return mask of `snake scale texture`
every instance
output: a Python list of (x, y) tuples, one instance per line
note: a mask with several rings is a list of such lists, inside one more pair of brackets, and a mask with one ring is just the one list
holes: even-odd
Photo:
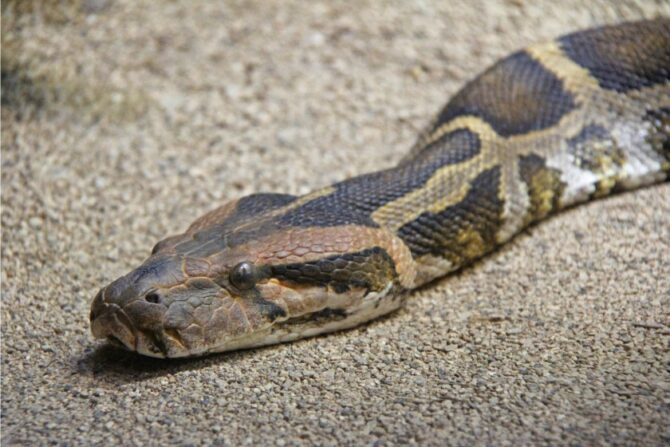
[(196, 220), (185, 233), (160, 241), (144, 264), (100, 290), (92, 302), (90, 318), (93, 335), (142, 354), (157, 357), (183, 357), (283, 342), (355, 326), (401, 307), (409, 291), (476, 260), (532, 224), (559, 210), (616, 192), (633, 189), (667, 180), (670, 170), (670, 19), (661, 18), (581, 31), (510, 54), (469, 83), (451, 99), (397, 167), (356, 177), (299, 197), (280, 194), (255, 194), (227, 203)]

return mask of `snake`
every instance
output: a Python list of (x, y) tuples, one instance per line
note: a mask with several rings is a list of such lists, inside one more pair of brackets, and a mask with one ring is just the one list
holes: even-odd
[(663, 17), (581, 30), (519, 50), (497, 61), (454, 94), (396, 166), (341, 181), (302, 196), (263, 192), (232, 200), (198, 218), (182, 233), (159, 241), (143, 264), (99, 290), (90, 304), (90, 325), (94, 337), (142, 355), (161, 358), (187, 357), (281, 343), (355, 327), (402, 307), (411, 291), (474, 262), (528, 227), (559, 211), (615, 193), (667, 181), (670, 176), (670, 18)]

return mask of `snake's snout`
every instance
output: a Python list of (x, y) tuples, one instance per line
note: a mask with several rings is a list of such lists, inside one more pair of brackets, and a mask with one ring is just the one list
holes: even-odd
[[(128, 274), (117, 279), (99, 291), (91, 302), (90, 315), (91, 330), (95, 338), (108, 340), (112, 344), (146, 355), (163, 358), (189, 355), (192, 343), (201, 340), (198, 326), (194, 324), (192, 314), (201, 302), (198, 293), (209, 293), (202, 290), (202, 285), (189, 287), (181, 267), (181, 259), (173, 256), (152, 256), (140, 266)], [(203, 304), (210, 302), (213, 298), (208, 301), (205, 297)]]
[(92, 302), (89, 316), (91, 323), (104, 312), (103, 293), (105, 289), (101, 289), (96, 295)]
[(137, 338), (131, 322), (123, 310), (116, 303), (109, 303), (105, 301), (105, 296), (106, 288), (102, 288), (98, 293), (94, 299), (91, 306), (90, 316), (91, 330), (96, 338), (106, 339), (116, 345), (132, 350), (136, 349)]
[[(165, 357), (178, 356), (180, 349), (185, 347), (177, 331), (167, 333), (163, 325), (163, 316), (167, 308), (160, 303), (147, 298), (126, 300), (120, 298), (118, 293), (119, 289), (114, 283), (100, 290), (93, 300), (90, 312), (90, 322), (92, 332), (95, 338), (105, 339), (115, 346), (155, 357)], [(176, 346), (174, 340), (182, 342)], [(149, 298), (157, 294), (148, 294)]]

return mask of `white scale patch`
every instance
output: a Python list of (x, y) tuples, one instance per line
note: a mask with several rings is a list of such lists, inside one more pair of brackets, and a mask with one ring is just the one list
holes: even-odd
[(574, 157), (566, 151), (560, 151), (559, 153), (547, 159), (547, 167), (558, 170), (561, 174), (561, 181), (565, 183), (566, 187), (561, 201), (562, 206), (567, 206), (587, 200), (592, 193), (595, 192), (596, 185), (599, 180), (598, 176), (591, 171), (579, 168), (576, 164)]
[[(617, 177), (623, 187), (630, 189), (645, 185), (651, 184), (663, 179), (664, 174), (661, 169), (661, 157), (652, 150), (646, 140), (647, 134), (644, 123), (629, 123), (612, 127), (612, 136), (617, 146), (625, 152), (626, 162), (607, 175)], [(558, 170), (561, 174), (561, 179), (566, 185), (561, 202), (562, 206), (569, 206), (588, 200), (590, 195), (595, 192), (598, 182), (603, 180), (603, 176), (579, 167), (574, 157), (567, 149), (567, 147), (547, 159), (547, 166)]]
[(627, 162), (623, 166), (623, 175), (622, 184), (627, 188), (635, 188), (643, 185), (647, 185), (663, 179), (664, 174), (661, 170), (661, 165), (660, 156), (650, 149), (646, 139), (648, 132), (641, 124), (639, 128), (629, 128), (624, 130), (622, 126), (612, 130), (613, 136), (620, 146), (625, 149), (628, 157)]
[(425, 255), (417, 260), (419, 267), (417, 270), (416, 287), (424, 284), (432, 280), (445, 275), (455, 270), (455, 266), (448, 260), (444, 257), (431, 255)]

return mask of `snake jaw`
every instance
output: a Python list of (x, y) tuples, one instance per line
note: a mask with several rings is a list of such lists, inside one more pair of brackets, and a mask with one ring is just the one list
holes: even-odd
[(149, 356), (161, 358), (178, 357), (190, 355), (190, 350), (188, 345), (177, 329), (167, 328), (163, 330), (137, 329), (125, 310), (117, 304), (104, 302), (96, 297), (91, 314), (91, 328), (95, 338), (104, 339), (114, 346)]
[(102, 289), (96, 296), (92, 304), (90, 316), (92, 333), (96, 338), (109, 340), (113, 344), (131, 350), (136, 350), (137, 344), (137, 337), (131, 321), (121, 307), (114, 303), (108, 303), (104, 301), (105, 289)]

